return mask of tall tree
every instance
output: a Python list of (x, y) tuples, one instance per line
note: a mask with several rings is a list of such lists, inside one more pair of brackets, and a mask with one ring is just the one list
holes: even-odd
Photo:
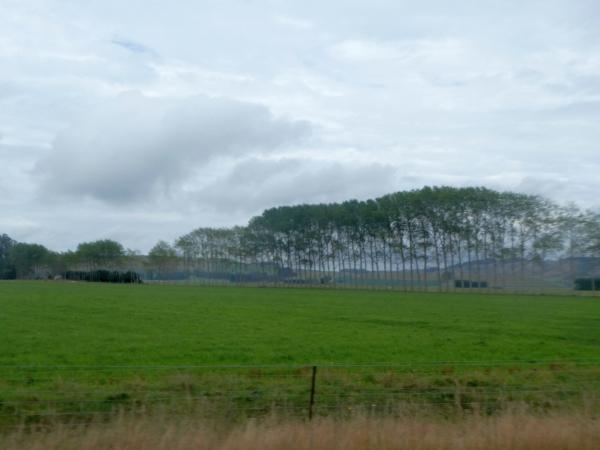
[(161, 240), (154, 245), (148, 254), (148, 258), (151, 269), (155, 270), (159, 278), (165, 275), (174, 268), (177, 258), (177, 252), (171, 245), (166, 242)]
[(17, 278), (46, 278), (51, 272), (50, 267), (52, 263), (53, 255), (48, 249), (41, 245), (37, 244), (17, 243), (10, 248), (9, 253), (9, 264), (13, 266)]
[(125, 250), (121, 244), (113, 240), (106, 239), (89, 242), (79, 243), (75, 255), (78, 261), (84, 265), (90, 270), (103, 269), (113, 269), (119, 267), (126, 255)]
[(16, 277), (16, 272), (14, 266), (10, 262), (9, 258), (11, 249), (18, 243), (5, 234), (1, 234), (0, 237), (0, 279), (10, 279)]

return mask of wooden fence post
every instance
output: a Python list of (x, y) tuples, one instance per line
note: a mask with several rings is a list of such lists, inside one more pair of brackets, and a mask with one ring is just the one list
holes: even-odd
[(317, 375), (317, 366), (313, 366), (312, 369), (311, 385), (310, 396), (308, 415), (309, 420), (312, 420), (313, 414), (313, 410), (315, 399), (316, 373)]

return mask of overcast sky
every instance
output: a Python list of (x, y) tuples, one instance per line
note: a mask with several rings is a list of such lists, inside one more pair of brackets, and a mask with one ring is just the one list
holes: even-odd
[(160, 238), (169, 241), (197, 227), (242, 224), (265, 208), (277, 205), (371, 197), (425, 185), (482, 186), (541, 194), (561, 202), (575, 201), (585, 206), (600, 205), (600, 2), (596, 0), (447, 1), (355, 0), (302, 1), (232, 0), (156, 1), (149, 0), (0, 0), (0, 230), (21, 241), (39, 242), (57, 251), (75, 247), (78, 241), (113, 238), (130, 248), (146, 251)]

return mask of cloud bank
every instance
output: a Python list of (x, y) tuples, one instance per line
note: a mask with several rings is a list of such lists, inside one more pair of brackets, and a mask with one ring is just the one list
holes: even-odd
[(296, 121), (274, 117), (265, 106), (219, 98), (197, 96), (174, 100), (149, 98), (138, 93), (133, 92), (120, 95), (76, 122), (58, 136), (49, 155), (36, 165), (36, 173), (43, 179), (42, 193), (75, 197), (86, 196), (108, 202), (125, 203), (162, 195), (183, 184), (196, 173), (214, 160), (250, 154), (265, 154), (299, 143), (309, 135), (310, 127), (306, 121)]

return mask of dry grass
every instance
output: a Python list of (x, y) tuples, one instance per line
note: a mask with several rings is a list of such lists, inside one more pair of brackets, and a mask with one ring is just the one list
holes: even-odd
[(453, 422), (430, 418), (380, 418), (358, 417), (347, 420), (320, 419), (309, 423), (299, 420), (273, 418), (230, 426), (211, 424), (205, 421), (176, 421), (172, 419), (149, 418), (143, 419), (121, 418), (110, 423), (81, 426), (57, 425), (49, 431), (15, 430), (0, 436), (0, 447), (4, 450), (183, 450), (276, 450), (333, 449), (356, 450), (360, 449), (463, 450), (479, 449), (494, 450), (556, 450), (560, 449), (593, 450), (600, 448), (600, 419), (583, 413), (558, 415), (541, 417), (525, 413), (514, 412), (495, 417), (469, 417)]

